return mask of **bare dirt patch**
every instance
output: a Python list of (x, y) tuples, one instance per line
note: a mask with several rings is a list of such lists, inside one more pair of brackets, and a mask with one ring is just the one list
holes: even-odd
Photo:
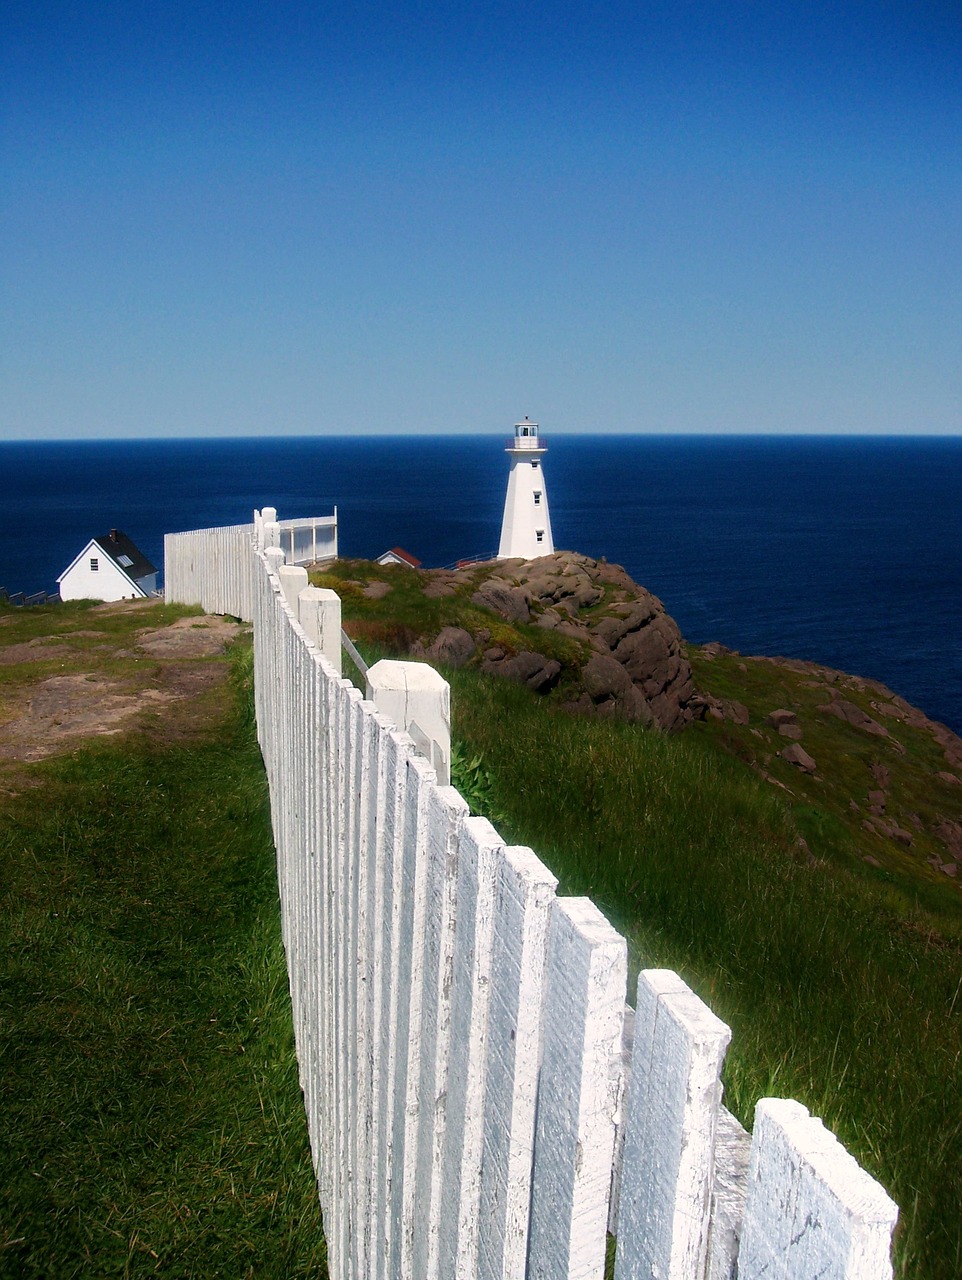
[[(245, 628), (230, 619), (206, 616), (181, 617), (168, 624), (144, 629), (138, 626), (140, 612), (160, 609), (156, 601), (107, 604), (87, 613), (131, 613), (139, 616), (126, 634), (113, 634), (81, 628), (0, 647), (0, 666), (26, 666), (25, 679), (0, 714), (0, 760), (12, 764), (36, 761), (80, 745), (85, 739), (115, 735), (138, 727), (168, 741), (205, 731), (218, 690), (227, 681), (227, 661), (218, 661), (229, 643)], [(68, 643), (74, 637), (103, 641), (83, 654), (87, 669), (40, 678), (40, 672), (30, 675), (29, 665), (48, 659), (72, 656), (75, 667), (79, 651)]]
[(137, 638), (138, 647), (153, 657), (196, 658), (212, 656), (221, 653), (229, 642), (236, 637), (240, 629), (239, 624), (227, 618), (212, 616), (182, 618), (168, 626), (140, 633)]
[(15, 665), (23, 663), (47, 661), (71, 656), (73, 651), (70, 647), (54, 639), (44, 638), (36, 638), (29, 641), (0, 648), (0, 665)]
[(125, 693), (117, 682), (95, 676), (66, 675), (52, 677), (40, 683), (28, 697), (23, 714), (3, 725), (3, 738), (0, 742), (0, 759), (30, 761), (45, 758), (78, 738), (111, 735), (121, 732), (137, 714), (148, 709), (154, 709), (172, 700), (175, 695), (151, 688)]

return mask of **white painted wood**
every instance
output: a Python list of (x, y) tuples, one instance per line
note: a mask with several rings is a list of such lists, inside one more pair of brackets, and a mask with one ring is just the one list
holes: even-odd
[(529, 848), (509, 845), (502, 850), (497, 865), (491, 968), (497, 979), (489, 994), (487, 1033), (484, 1048), (485, 1076), (479, 1221), (483, 1224), (478, 1243), (478, 1277), (491, 1280), (525, 1276), (537, 1089), (548, 928), (557, 880)]
[(720, 1106), (715, 1143), (715, 1160), (707, 1280), (737, 1280), (737, 1263), (739, 1242), (746, 1199), (751, 1136), (725, 1107)]
[(617, 1081), (616, 1129), (609, 1209), (609, 1234), (616, 1235), (620, 1197), (628, 1087), (634, 1040), (635, 1010), (626, 1003), (623, 1018), (621, 1047), (615, 1070)]
[(341, 599), (332, 589), (307, 586), (299, 593), (298, 616), (301, 624), (309, 638), (323, 654), (335, 672), (340, 676), (342, 669), (341, 618)]
[(435, 769), (440, 785), (447, 785), (450, 779), (451, 743), (450, 686), (436, 670), (426, 663), (397, 661), (384, 659), (371, 666), (366, 675), (366, 695), (381, 713), (393, 719), (396, 724), (415, 739), (426, 738), (434, 749), (423, 751)]
[(721, 1098), (720, 1071), (731, 1032), (675, 974), (666, 970), (646, 970), (639, 974), (633, 1054), (627, 1106), (617, 1234), (616, 1280), (646, 1280), (655, 1275), (667, 1280), (701, 1280), (706, 1270), (716, 1124)]
[(627, 945), (589, 898), (556, 899), (552, 912), (549, 937), (541, 1071), (539, 1085), (527, 1276), (532, 1280), (599, 1280), (603, 1278), (612, 1164), (620, 1090), (619, 1073), (627, 977)]
[(455, 936), (451, 983), (451, 1052), (447, 1091), (447, 1112), (440, 1183), (441, 1191), (438, 1237), (438, 1269), (441, 1276), (473, 1276), (476, 1272), (481, 1229), (480, 1207), (485, 1089), (484, 1062), (491, 986), (496, 880), (503, 842), (487, 820), (475, 817), (463, 820), (457, 866)]
[(469, 812), (466, 803), (453, 787), (429, 787), (427, 794), (427, 843), (422, 855), (426, 861), (422, 997), (419, 1040), (418, 1121), (415, 1152), (415, 1197), (420, 1219), (413, 1240), (410, 1273), (431, 1280), (438, 1276), (438, 1244), (441, 1209), (441, 1178), (446, 1127), (451, 1028), (451, 993), (453, 974), (458, 852), (461, 825)]
[(424, 920), (428, 869), (423, 855), (427, 838), (427, 792), (437, 784), (434, 772), (423, 758), (411, 751), (405, 761), (407, 802), (403, 816), (400, 880), (400, 917), (398, 923), (398, 965), (394, 1039), (397, 1051), (391, 1114), (392, 1173), (387, 1264), (387, 1274), (392, 1277), (410, 1275), (414, 1232), (420, 1220), (420, 1207), (416, 1198), (416, 1138), (419, 1123), (420, 1029), (423, 983)]
[(284, 597), (293, 614), (294, 618), (298, 618), (298, 598), (301, 592), (309, 586), (307, 570), (302, 567), (289, 563), (285, 563), (278, 568), (277, 572)]
[(881, 1186), (849, 1155), (830, 1131), (799, 1102), (763, 1098), (756, 1107), (744, 1221), (738, 1261), (738, 1280), (796, 1280), (796, 1276), (824, 1280), (891, 1280), (890, 1244), (899, 1209)]
[(402, 816), (406, 798), (404, 756), (408, 748), (403, 736), (383, 719), (380, 759), (379, 793), (383, 799), (374, 851), (375, 875), (371, 931), (372, 956), (374, 960), (371, 1011), (372, 1039), (371, 1113), (371, 1195), (368, 1234), (371, 1252), (368, 1274), (372, 1277), (387, 1277), (384, 1267), (388, 1254), (388, 1206), (392, 1173), (391, 1114), (397, 1046), (395, 1040), (397, 991), (397, 937), (400, 908), (399, 896), (400, 884)]

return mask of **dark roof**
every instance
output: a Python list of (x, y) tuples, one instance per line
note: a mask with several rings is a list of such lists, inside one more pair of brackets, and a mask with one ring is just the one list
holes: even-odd
[(135, 582), (158, 571), (123, 531), (113, 529), (107, 534), (95, 539), (100, 548)]

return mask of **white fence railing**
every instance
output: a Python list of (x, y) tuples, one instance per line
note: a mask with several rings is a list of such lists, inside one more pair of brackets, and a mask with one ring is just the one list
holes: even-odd
[(209, 612), (227, 614), (250, 621), (253, 616), (250, 550), (252, 542), (262, 549), (266, 545), (282, 546), (288, 564), (307, 564), (337, 557), (337, 510), (329, 517), (310, 517), (277, 521), (275, 509), (268, 508), (255, 512), (252, 524), (167, 534), (164, 540), (165, 572), (165, 599), (170, 603), (199, 604)]
[[(245, 530), (244, 565), (222, 595), (237, 603), (248, 583), (254, 628), (257, 725), (269, 783), (300, 1074), (334, 1280), (601, 1279), (608, 1230), (617, 1237), (616, 1280), (885, 1280), (897, 1208), (884, 1191), (798, 1102), (762, 1100), (751, 1139), (722, 1105), (720, 1076), (729, 1031), (674, 973), (655, 969), (640, 974), (635, 1012), (626, 1006), (626, 944), (589, 900), (558, 898), (554, 876), (529, 849), (506, 846), (488, 821), (471, 817), (458, 791), (441, 785), (411, 741), (338, 675), (304, 631), (272, 565)], [(217, 596), (203, 570), (195, 591), (198, 602)], [(191, 594), (182, 576), (178, 599)]]
[(337, 508), (330, 517), (291, 519), (279, 521), (279, 537), (276, 544), (284, 550), (287, 564), (302, 565), (337, 558)]

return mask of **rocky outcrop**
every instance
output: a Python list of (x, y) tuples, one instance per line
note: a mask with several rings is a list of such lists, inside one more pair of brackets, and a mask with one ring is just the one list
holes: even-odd
[[(482, 671), (516, 680), (545, 693), (565, 679), (564, 690), (572, 689), (565, 705), (574, 710), (616, 717), (678, 731), (694, 717), (696, 707), (690, 669), (677, 625), (656, 597), (632, 580), (623, 568), (567, 551), (529, 561), (514, 559), (492, 563), (490, 569), (472, 568), (470, 603), (513, 626), (536, 627), (576, 642), (571, 651), (581, 656), (564, 665), (551, 655), (557, 647), (544, 642), (547, 653), (540, 653), (537, 640), (525, 647), (500, 640), (490, 644), (490, 631), (447, 628), (423, 647), (424, 654), (456, 666), (474, 660), (475, 648), (481, 650), (478, 661)], [(437, 599), (457, 589), (458, 577), (449, 570), (427, 575), (424, 595)]]

